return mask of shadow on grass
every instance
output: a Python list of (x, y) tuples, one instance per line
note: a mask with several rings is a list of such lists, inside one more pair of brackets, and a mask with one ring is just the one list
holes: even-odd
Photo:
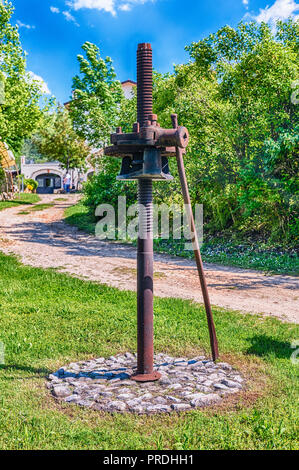
[[(42, 368), (36, 368), (19, 364), (9, 364), (1, 365), (0, 363), (0, 373), (2, 370), (7, 371), (21, 371), (30, 373), (37, 377), (40, 376), (46, 376), (52, 373), (51, 369), (40, 367)], [(29, 377), (32, 378), (32, 376)]]
[(4, 202), (2, 203), (8, 206), (25, 205), (31, 205), (36, 203), (34, 202), (25, 201), (21, 200), (16, 199), (12, 200), (6, 201), (1, 201)]
[(253, 354), (258, 356), (263, 357), (274, 354), (277, 358), (284, 359), (289, 359), (292, 353), (292, 349), (290, 343), (286, 341), (280, 341), (275, 339), (270, 336), (264, 335), (257, 335), (250, 338), (251, 344), (247, 351), (248, 354)]

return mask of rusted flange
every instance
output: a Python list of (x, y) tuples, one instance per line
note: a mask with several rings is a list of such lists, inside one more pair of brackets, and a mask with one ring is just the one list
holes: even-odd
[(154, 372), (150, 374), (139, 374), (133, 375), (131, 376), (131, 380), (133, 380), (137, 382), (150, 382), (157, 381), (162, 377), (160, 373), (156, 372)]

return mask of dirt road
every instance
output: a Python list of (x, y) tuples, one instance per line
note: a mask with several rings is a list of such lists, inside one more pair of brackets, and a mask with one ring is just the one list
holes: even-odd
[[(26, 214), (19, 213), (26, 211), (26, 206), (14, 207), (0, 212), (0, 251), (19, 255), (24, 264), (46, 268), (53, 267), (81, 278), (100, 282), (123, 289), (136, 290), (136, 248), (129, 246), (104, 242), (65, 224), (63, 217), (65, 208), (75, 203), (79, 196), (69, 195), (65, 201), (59, 201), (59, 196), (42, 196), (42, 203), (54, 202), (55, 206), (43, 211)], [(299, 323), (299, 278), (287, 276), (270, 276), (254, 271), (208, 264), (206, 268), (207, 279), (212, 304), (223, 307), (250, 313), (271, 315), (285, 321)], [(164, 255), (155, 255), (155, 295), (163, 297), (176, 297), (203, 302), (201, 294), (195, 264), (191, 261)]]

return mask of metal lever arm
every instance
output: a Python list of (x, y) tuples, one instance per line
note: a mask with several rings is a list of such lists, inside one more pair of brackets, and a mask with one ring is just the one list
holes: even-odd
[[(187, 180), (185, 171), (182, 148), (176, 147), (176, 156), (179, 174), (184, 201), (186, 208), (188, 221), (189, 223), (192, 236), (192, 241), (196, 263), (200, 281), (207, 317), (212, 352), (212, 356), (214, 361), (219, 358), (218, 344), (215, 326), (213, 318), (207, 285), (199, 245), (195, 223), (191, 203)], [(171, 115), (173, 127), (178, 128), (177, 115)]]

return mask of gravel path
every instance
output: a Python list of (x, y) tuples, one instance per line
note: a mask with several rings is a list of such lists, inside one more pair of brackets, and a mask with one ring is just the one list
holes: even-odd
[[(123, 289), (136, 290), (136, 251), (134, 247), (112, 243), (103, 242), (64, 223), (63, 216), (65, 208), (75, 203), (78, 199), (78, 195), (62, 196), (65, 200), (59, 201), (60, 196), (46, 195), (42, 197), (42, 203), (52, 202), (56, 205), (43, 211), (26, 214), (19, 213), (26, 210), (26, 206), (14, 207), (0, 212), (0, 251), (19, 255), (24, 264), (46, 268), (53, 267), (81, 278), (100, 282)], [(299, 323), (299, 278), (284, 275), (268, 276), (255, 271), (209, 264), (205, 267), (212, 305), (257, 314), (265, 314), (279, 318), (284, 321)], [(155, 295), (163, 297), (176, 297), (203, 302), (195, 265), (192, 261), (159, 254), (155, 256)]]

